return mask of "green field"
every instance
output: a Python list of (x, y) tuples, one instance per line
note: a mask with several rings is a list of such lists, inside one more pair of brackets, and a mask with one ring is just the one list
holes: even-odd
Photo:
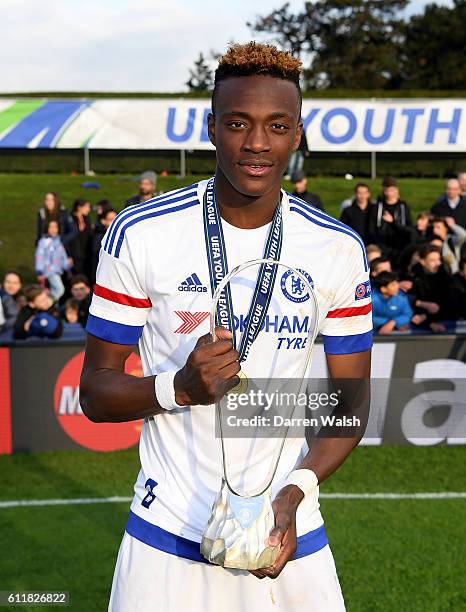
[[(48, 190), (57, 191), (66, 207), (70, 208), (75, 198), (84, 197), (94, 203), (103, 198), (110, 199), (116, 209), (120, 210), (124, 201), (137, 191), (137, 184), (131, 176), (103, 175), (88, 180), (101, 183), (100, 189), (81, 187), (86, 179), (82, 176), (0, 174), (0, 274), (10, 268), (18, 269), (29, 282), (35, 280), (33, 265), (37, 210), (42, 205), (44, 193)], [(413, 213), (429, 209), (443, 190), (444, 183), (443, 179), (424, 179), (406, 178), (399, 181), (402, 198), (406, 200), (411, 206)], [(357, 180), (348, 181), (342, 178), (315, 177), (309, 181), (309, 190), (320, 194), (326, 206), (326, 210), (335, 216), (339, 216), (339, 206), (342, 200), (350, 196)], [(170, 176), (159, 178), (158, 189), (165, 191), (191, 184), (203, 177), (189, 176), (182, 180)], [(380, 192), (380, 180), (369, 181), (374, 197)], [(284, 187), (289, 190), (292, 186), (285, 181)]]
[[(346, 499), (321, 499), (321, 505), (347, 605), (348, 612), (459, 612), (466, 609), (466, 599), (464, 543), (466, 539), (466, 499)], [(87, 612), (106, 610), (114, 565), (128, 510), (129, 503), (93, 504), (0, 508), (0, 590), (66, 590), (70, 592), (72, 610)], [(104, 454), (85, 452), (56, 452), (28, 455), (0, 456), (0, 501), (10, 500), (90, 498), (112, 496), (131, 496), (139, 462), (136, 450)], [(356, 449), (343, 468), (321, 487), (321, 493), (365, 493), (466, 492), (466, 447), (361, 447)], [(189, 612), (189, 592), (185, 611)]]

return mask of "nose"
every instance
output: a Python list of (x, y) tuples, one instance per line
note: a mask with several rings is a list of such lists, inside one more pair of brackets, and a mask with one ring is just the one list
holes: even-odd
[(242, 146), (242, 150), (254, 153), (260, 153), (270, 151), (271, 147), (270, 140), (265, 126), (258, 124), (251, 127), (247, 132), (247, 134)]

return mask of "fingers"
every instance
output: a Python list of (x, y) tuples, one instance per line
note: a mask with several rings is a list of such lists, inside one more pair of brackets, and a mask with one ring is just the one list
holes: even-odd
[[(273, 579), (277, 578), (287, 563), (293, 556), (296, 551), (296, 535), (293, 529), (289, 529), (284, 535), (281, 541), (281, 547), (277, 557), (273, 565), (268, 568), (261, 569), (260, 572), (267, 577)], [(270, 543), (270, 536), (269, 541)]]
[(232, 338), (232, 332), (221, 326), (216, 326), (215, 330), (215, 334), (217, 341), (224, 340), (231, 340)]

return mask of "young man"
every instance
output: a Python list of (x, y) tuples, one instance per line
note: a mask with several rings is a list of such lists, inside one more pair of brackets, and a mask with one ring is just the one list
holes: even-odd
[[(272, 484), (275, 525), (268, 540), (271, 546), (282, 546), (273, 566), (248, 573), (205, 563), (198, 548), (222, 480), (222, 458), (215, 427), (215, 401), (238, 384), (239, 352), (232, 347), (232, 332), (219, 326), (215, 343), (208, 333), (211, 303), (209, 222), (205, 217), (211, 202), (218, 202), (229, 270), (247, 260), (262, 257), (270, 230), (281, 216), (282, 259), (311, 276), (319, 300), (319, 327), (323, 336), (329, 371), (333, 378), (356, 378), (368, 382), (372, 329), (368, 266), (362, 241), (352, 230), (297, 198), (281, 192), (281, 180), (291, 152), (298, 146), (301, 133), (300, 61), (270, 46), (251, 43), (233, 46), (219, 61), (208, 125), (209, 137), (216, 148), (217, 164), (215, 179), (181, 189), (118, 214), (104, 240), (87, 330), (87, 347), (81, 382), (80, 401), (85, 414), (94, 422), (144, 419), (140, 443), (141, 469), (135, 487), (135, 495), (116, 565), (109, 608), (113, 612), (153, 610), (203, 612), (271, 611), (275, 609), (338, 612), (345, 608), (318, 506), (318, 484), (336, 470), (359, 441), (363, 432), (344, 438), (318, 438), (309, 452), (304, 438), (290, 443), (290, 452), (284, 452)], [(124, 364), (138, 340), (145, 377), (138, 379), (124, 374)], [(248, 316), (253, 286), (242, 299), (233, 293), (236, 317)], [(278, 352), (278, 326), (269, 325), (261, 333), (270, 335)], [(299, 357), (292, 349), (280, 357), (290, 365)], [(282, 292), (282, 272), (278, 272), (274, 292)], [(298, 472), (303, 479), (300, 486), (289, 482)], [(355, 402), (353, 396), (345, 398), (350, 407)]]
[(86, 326), (89, 314), (89, 310), (92, 299), (92, 293), (88, 278), (82, 274), (77, 274), (71, 280), (70, 285), (70, 289), (72, 296), (78, 303), (78, 322), (84, 327)]
[(293, 195), (319, 209), (320, 210), (324, 211), (324, 205), (321, 198), (318, 194), (312, 193), (307, 190), (308, 179), (303, 170), (295, 171), (291, 176), (291, 180), (294, 184), (294, 188)]
[(350, 206), (344, 209), (341, 215), (340, 220), (358, 233), (362, 238), (365, 243), (367, 243), (368, 233), (368, 224), (369, 212), (372, 205), (370, 198), (371, 194), (370, 193), (369, 187), (366, 183), (358, 182), (355, 187), (355, 196)]

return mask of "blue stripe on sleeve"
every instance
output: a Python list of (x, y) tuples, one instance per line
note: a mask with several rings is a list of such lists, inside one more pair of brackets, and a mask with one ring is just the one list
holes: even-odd
[(134, 326), (122, 324), (108, 320), (89, 314), (86, 329), (87, 332), (103, 340), (117, 344), (128, 345), (132, 345), (137, 344), (141, 335), (144, 326)]
[(361, 352), (368, 350), (372, 347), (372, 330), (365, 333), (353, 335), (337, 336), (322, 335), (323, 339), (325, 353), (330, 354), (347, 354)]

